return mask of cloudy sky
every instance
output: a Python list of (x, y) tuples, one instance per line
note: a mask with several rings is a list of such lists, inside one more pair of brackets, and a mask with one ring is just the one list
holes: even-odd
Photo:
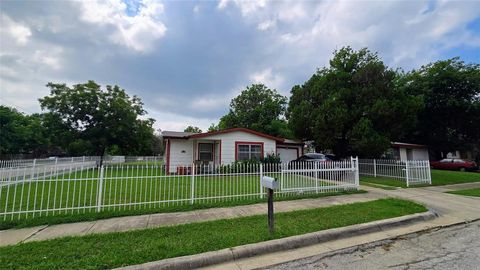
[(287, 96), (293, 85), (302, 83), (312, 75), (316, 69), (327, 64), (333, 50), (348, 45), (355, 48), (368, 47), (379, 54), (391, 68), (401, 67), (407, 70), (418, 67), (430, 61), (458, 56), (467, 62), (480, 62), (480, 1), (265, 1), (224, 1), (176, 1), (134, 0), (86, 1), (0, 1), (0, 103), (14, 107), (26, 113), (39, 112), (38, 98), (48, 95), (47, 82), (80, 83), (92, 79), (101, 84), (118, 84), (130, 93), (142, 97), (149, 115), (157, 120), (156, 127), (165, 130), (181, 130), (189, 124), (205, 129), (228, 111), (229, 101), (248, 85), (255, 82), (261, 82)]

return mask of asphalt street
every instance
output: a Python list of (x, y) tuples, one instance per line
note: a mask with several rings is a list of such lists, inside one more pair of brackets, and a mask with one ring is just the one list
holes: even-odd
[(289, 269), (353, 269), (357, 270), (366, 269), (392, 269), (396, 270), (405, 269), (459, 269), (463, 270), (474, 269), (480, 269), (480, 221), (476, 221), (468, 224), (409, 235), (400, 239), (384, 241), (338, 251), (332, 253), (319, 255), (265, 268), (274, 270)]

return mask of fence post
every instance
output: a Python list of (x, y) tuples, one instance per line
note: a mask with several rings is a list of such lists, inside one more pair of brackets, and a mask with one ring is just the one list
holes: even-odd
[(31, 177), (31, 179), (32, 181), (35, 177), (35, 171), (36, 163), (36, 159), (34, 159), (33, 162)]
[(98, 188), (97, 201), (97, 212), (99, 212), (101, 211), (102, 203), (103, 185), (104, 172), (104, 168), (102, 165), (100, 168), (100, 172)]
[(284, 189), (284, 164), (282, 163), (280, 163), (281, 176), (280, 181), (280, 190), (283, 191)]
[(259, 181), (260, 179), (259, 183), (260, 193), (260, 198), (263, 198), (264, 197), (263, 190), (261, 183), (261, 179), (263, 178), (263, 165), (264, 164), (260, 163), (260, 177)]
[(319, 182), (318, 175), (319, 170), (318, 165), (319, 165), (318, 162), (315, 162), (315, 188), (317, 195), (319, 191), (318, 188), (318, 180)]
[(192, 166), (191, 175), (191, 202), (189, 203), (194, 204), (194, 198), (195, 182), (195, 165), (193, 162)]
[(85, 156), (82, 156), (82, 163), (85, 163)]
[(355, 173), (355, 180), (357, 189), (358, 189), (360, 184), (359, 181), (359, 162), (358, 155), (355, 159), (355, 167), (356, 165), (355, 170), (356, 170)]
[(426, 160), (425, 164), (426, 163), (427, 174), (430, 186), (432, 184), (431, 175), (431, 166), (429, 160)]
[(407, 159), (405, 162), (406, 178), (406, 184), (408, 188), (409, 186), (409, 165), (408, 167), (409, 162)]
[(376, 166), (376, 159), (373, 159), (374, 169), (374, 177), (377, 177)]
[(356, 188), (358, 189), (359, 185), (359, 171), (358, 156), (355, 158), (354, 159), (352, 155), (351, 157), (351, 167), (354, 174), (354, 180)]

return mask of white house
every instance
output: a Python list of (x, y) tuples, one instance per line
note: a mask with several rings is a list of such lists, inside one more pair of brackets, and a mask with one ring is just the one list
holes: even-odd
[(162, 132), (166, 149), (164, 157), (165, 164), (168, 172), (173, 173), (185, 166), (198, 162), (210, 165), (229, 164), (235, 161), (239, 161), (265, 157), (269, 154), (278, 154), (283, 162), (287, 162), (297, 158), (303, 154), (303, 143), (298, 141), (281, 138), (244, 128), (232, 128), (224, 130), (204, 133), (197, 133), (166, 131)]
[(391, 153), (393, 156), (393, 158), (404, 161), (405, 160), (429, 160), (429, 156), (428, 147), (425, 145), (407, 143), (397, 142), (392, 142), (391, 145)]

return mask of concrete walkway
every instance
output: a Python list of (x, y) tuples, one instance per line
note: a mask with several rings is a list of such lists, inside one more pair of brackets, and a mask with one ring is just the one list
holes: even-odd
[[(17, 229), (12, 229), (0, 231), (0, 246), (16, 244), (26, 242), (46, 240), (60, 237), (71, 236), (78, 236), (99, 233), (117, 232), (173, 225), (205, 221), (263, 214), (267, 214), (267, 205), (264, 203), (257, 204), (224, 208), (215, 208), (198, 210), (185, 212), (165, 213), (123, 217), (99, 220), (90, 222), (83, 222), (62, 224), (47, 226), (38, 226), (29, 228)], [(387, 197), (388, 196), (378, 193), (365, 193), (359, 194), (332, 196), (314, 199), (306, 199), (275, 202), (275, 212), (285, 212), (297, 210), (308, 209), (351, 203), (369, 201)]]
[(480, 219), (480, 198), (443, 193), (447, 191), (474, 188), (480, 188), (480, 183), (469, 183), (463, 184), (434, 187), (417, 188), (390, 190), (386, 190), (370, 187), (361, 187), (370, 192), (367, 194), (376, 194), (379, 196), (393, 197), (415, 201), (423, 204), (439, 215), (436, 219), (397, 228), (341, 239), (326, 242), (314, 245), (286, 251), (272, 253), (238, 260), (203, 268), (209, 270), (230, 269), (243, 270), (260, 268), (283, 263), (308, 257), (322, 255), (328, 256), (337, 252), (349, 252), (358, 249), (357, 246), (369, 244), (370, 245), (374, 242), (381, 244), (388, 239), (402, 238), (409, 234), (422, 232), (430, 230), (464, 223), (468, 223)]

